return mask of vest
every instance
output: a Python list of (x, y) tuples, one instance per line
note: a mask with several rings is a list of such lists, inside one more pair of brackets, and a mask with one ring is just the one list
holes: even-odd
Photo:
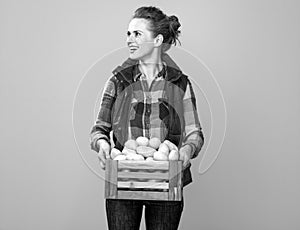
[[(164, 107), (169, 111), (168, 116), (162, 118), (168, 130), (168, 133), (165, 139), (169, 140), (175, 144), (180, 148), (183, 140), (184, 123), (183, 99), (185, 91), (187, 86), (188, 80), (187, 76), (177, 69), (167, 65), (166, 83), (164, 89), (165, 99), (161, 101), (160, 106)], [(128, 127), (129, 111), (133, 94), (133, 90), (132, 86), (133, 82), (134, 72), (135, 65), (130, 65), (125, 68), (117, 69), (113, 72), (115, 76), (115, 87), (117, 94), (111, 114), (112, 114), (111, 120), (112, 122), (113, 138), (116, 148), (122, 150), (128, 138)], [(190, 170), (191, 164), (183, 171), (183, 187), (192, 182), (191, 172)]]

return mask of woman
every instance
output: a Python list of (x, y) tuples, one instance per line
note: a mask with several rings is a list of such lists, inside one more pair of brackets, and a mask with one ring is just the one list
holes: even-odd
[[(179, 147), (180, 158), (183, 162), (183, 186), (192, 182), (190, 167), (190, 159), (195, 158), (203, 145), (204, 140), (196, 109), (196, 102), (191, 83), (174, 62), (165, 52), (178, 40), (180, 23), (175, 15), (169, 17), (156, 7), (142, 7), (136, 10), (128, 26), (127, 43), (129, 50), (129, 58), (120, 66), (113, 71), (113, 75), (106, 84), (102, 99), (100, 111), (96, 122), (91, 131), (91, 146), (98, 154), (102, 168), (105, 168), (105, 159), (110, 158), (110, 151), (111, 147), (110, 132), (113, 131), (113, 140), (116, 148), (122, 150), (126, 140), (135, 139), (140, 136), (145, 136), (149, 138), (157, 137), (162, 141), (169, 140)], [(167, 229), (172, 230), (178, 228), (183, 206), (183, 201), (156, 201), (134, 200), (120, 200), (106, 199), (106, 208), (109, 230), (126, 229), (130, 230), (139, 229), (143, 209), (145, 205), (145, 220), (147, 229)]]

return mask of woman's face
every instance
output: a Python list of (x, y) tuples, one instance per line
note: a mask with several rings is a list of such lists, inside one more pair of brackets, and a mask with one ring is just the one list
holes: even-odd
[(128, 28), (127, 37), (127, 44), (129, 48), (129, 56), (131, 59), (138, 60), (144, 60), (144, 61), (151, 57), (152, 54), (155, 47), (154, 46), (154, 40), (152, 31), (149, 30), (148, 27), (149, 22), (145, 19), (137, 18), (135, 18), (130, 21)]

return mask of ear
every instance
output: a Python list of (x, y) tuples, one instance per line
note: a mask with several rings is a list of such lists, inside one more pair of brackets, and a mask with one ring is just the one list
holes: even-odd
[(154, 46), (156, 47), (160, 47), (162, 45), (163, 41), (163, 35), (159, 34), (154, 38)]

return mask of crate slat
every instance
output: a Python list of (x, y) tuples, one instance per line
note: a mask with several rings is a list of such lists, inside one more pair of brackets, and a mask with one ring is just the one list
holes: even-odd
[(105, 180), (105, 198), (118, 199), (156, 200), (182, 200), (182, 161), (153, 161), (149, 162), (143, 161), (117, 161), (109, 159), (106, 161)]
[(154, 161), (138, 161), (122, 160), (124, 161), (119, 161), (118, 165), (118, 169), (120, 170), (125, 169), (134, 169), (132, 170), (138, 169), (157, 170), (168, 170), (169, 168), (169, 162), (167, 161), (155, 161), (155, 163), (152, 162)]
[(169, 192), (159, 192), (141, 191), (118, 191), (117, 199), (132, 199), (149, 200), (169, 200), (168, 193)]
[(176, 161), (170, 161), (169, 168), (169, 199), (172, 200), (181, 200), (182, 196), (181, 186), (182, 180), (182, 172), (181, 174), (182, 169), (182, 165), (180, 162)]
[(119, 181), (117, 185), (118, 188), (131, 188), (138, 189), (136, 188), (151, 189), (169, 189), (169, 183), (163, 182), (139, 182), (127, 181), (125, 182)]
[(166, 179), (166, 181), (169, 177), (169, 175), (168, 171), (164, 172), (165, 173), (159, 172), (148, 173), (146, 172), (134, 172), (128, 171), (130, 172), (118, 172), (118, 178), (123, 178), (140, 179)]
[(118, 168), (117, 161), (106, 160), (105, 180), (105, 197), (108, 198), (116, 198), (117, 194), (117, 178)]

